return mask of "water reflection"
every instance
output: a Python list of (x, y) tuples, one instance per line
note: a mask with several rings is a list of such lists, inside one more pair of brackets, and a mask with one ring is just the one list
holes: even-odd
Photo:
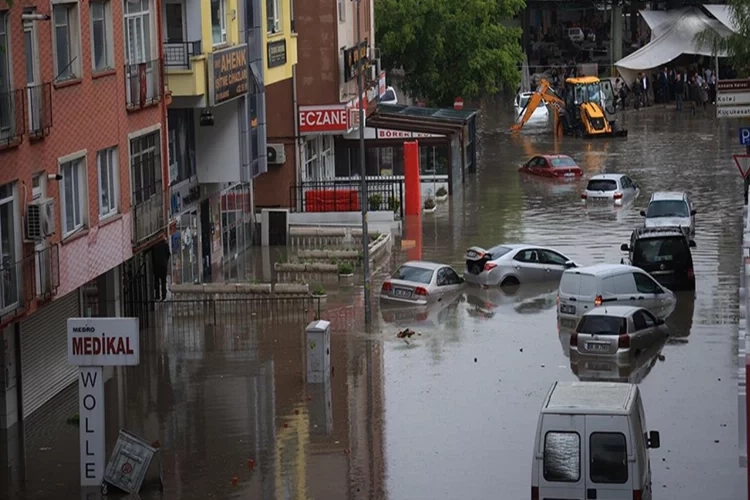
[[(582, 354), (577, 351), (570, 351), (570, 368), (580, 381), (601, 381), (622, 382), (640, 384), (650, 372), (660, 358), (662, 350), (666, 344), (666, 339), (661, 339), (637, 355), (632, 354), (625, 358), (620, 359), (603, 356), (595, 356)], [(570, 334), (560, 334), (561, 342), (569, 342)]]
[(502, 287), (489, 287), (467, 286), (465, 292), (470, 314), (490, 318), (500, 309), (513, 311), (517, 314), (536, 314), (543, 311), (553, 309), (556, 305), (557, 283), (543, 283), (533, 284)]
[(423, 306), (405, 306), (380, 304), (380, 311), (383, 322), (389, 324), (400, 327), (408, 327), (414, 329), (429, 327), (437, 327), (438, 325), (448, 323), (451, 318), (457, 317), (459, 305), (466, 300), (463, 293), (459, 292), (427, 305)]

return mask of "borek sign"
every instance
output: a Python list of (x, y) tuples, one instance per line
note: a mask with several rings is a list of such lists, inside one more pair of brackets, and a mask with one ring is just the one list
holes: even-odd
[(68, 362), (73, 365), (84, 366), (133, 366), (139, 364), (139, 334), (137, 318), (68, 318)]
[(347, 132), (350, 127), (348, 111), (346, 105), (319, 106), (299, 106), (299, 129), (301, 134), (343, 134)]

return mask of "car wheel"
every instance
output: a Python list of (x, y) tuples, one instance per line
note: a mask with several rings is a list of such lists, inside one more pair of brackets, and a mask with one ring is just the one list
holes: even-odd
[(502, 281), (501, 286), (515, 286), (520, 285), (520, 283), (518, 279), (514, 277), (507, 277)]

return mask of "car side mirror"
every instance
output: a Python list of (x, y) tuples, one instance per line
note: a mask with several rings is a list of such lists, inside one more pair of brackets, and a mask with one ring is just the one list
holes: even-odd
[(656, 324), (657, 326), (664, 325), (665, 323), (665, 321), (661, 318), (656, 318)]
[(641, 210), (640, 213), (640, 214), (642, 217), (646, 217), (646, 213), (645, 210)]
[(697, 214), (697, 210), (693, 209), (695, 210), (691, 210), (690, 214), (691, 216), (695, 216)]
[(458, 284), (461, 284), (465, 282), (465, 281), (463, 277), (459, 277), (458, 280)]
[(696, 243), (694, 240), (690, 240), (689, 243), (689, 247), (692, 248), (696, 248), (697, 244)]
[(648, 448), (655, 449), (661, 448), (660, 447), (660, 435), (658, 431), (653, 431), (653, 430), (648, 433), (648, 437), (647, 439), (648, 443)]
[(577, 267), (574, 261), (570, 260), (569, 260), (565, 262), (565, 267), (568, 268), (572, 268)]
[(627, 252), (629, 251), (629, 247), (628, 244), (622, 244), (620, 248), (622, 252)]

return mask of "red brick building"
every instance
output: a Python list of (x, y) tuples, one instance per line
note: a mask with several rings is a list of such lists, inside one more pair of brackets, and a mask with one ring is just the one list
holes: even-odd
[[(121, 264), (144, 266), (143, 252), (165, 228), (166, 109), (162, 65), (160, 0), (52, 0), (0, 3), (0, 248), (1, 256), (0, 317), (7, 372), (11, 378), (0, 391), (0, 428), (11, 426), (17, 419), (23, 419), (75, 379), (76, 369), (66, 363), (66, 318), (88, 314), (120, 315), (115, 299), (132, 284), (121, 283)], [(110, 300), (112, 310), (85, 311), (83, 288), (93, 288), (100, 304)]]

